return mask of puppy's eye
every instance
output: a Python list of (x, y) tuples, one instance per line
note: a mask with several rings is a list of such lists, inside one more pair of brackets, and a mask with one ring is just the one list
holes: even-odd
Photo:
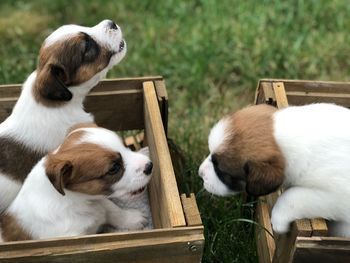
[(211, 160), (214, 166), (218, 166), (218, 161), (216, 155), (212, 155), (211, 158)]
[(97, 57), (98, 53), (98, 46), (96, 42), (89, 36), (86, 33), (85, 36), (85, 45), (83, 53), (83, 61), (86, 62), (90, 62), (94, 60)]
[(107, 175), (114, 175), (118, 173), (121, 169), (122, 168), (120, 163), (114, 162), (111, 168), (110, 169), (107, 173)]

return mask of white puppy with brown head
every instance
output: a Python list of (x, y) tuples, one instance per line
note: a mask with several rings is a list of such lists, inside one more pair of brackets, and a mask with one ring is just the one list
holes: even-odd
[(18, 192), (26, 176), (37, 161), (44, 155), (53, 150), (63, 141), (68, 129), (75, 124), (85, 122), (93, 122), (93, 116), (83, 110), (83, 101), (88, 92), (106, 75), (107, 71), (122, 60), (126, 52), (126, 45), (120, 28), (113, 21), (105, 20), (93, 27), (85, 27), (74, 25), (65, 25), (53, 32), (44, 42), (40, 50), (38, 67), (28, 78), (23, 86), (21, 95), (11, 114), (0, 126), (0, 212), (4, 210), (14, 198)]
[(209, 136), (209, 144), (210, 154), (200, 166), (199, 173), (204, 181), (204, 186), (209, 192), (223, 196), (234, 194), (244, 191), (255, 196), (264, 195), (274, 191), (283, 185), (286, 189), (278, 199), (273, 209), (271, 221), (275, 232), (282, 233), (289, 231), (290, 223), (297, 219), (320, 217), (335, 221), (333, 234), (345, 236), (350, 236), (350, 205), (347, 201), (350, 197), (350, 109), (330, 104), (313, 104), (311, 105), (290, 107), (280, 110), (270, 106), (262, 105), (248, 107), (222, 119), (219, 123), (214, 126)]
[(105, 129), (92, 126), (78, 127), (69, 134), (63, 144), (55, 151), (42, 158), (32, 170), (26, 179), (18, 195), (0, 219), (2, 241), (11, 241), (29, 239), (39, 239), (55, 237), (94, 234), (103, 224), (109, 224), (115, 227), (125, 229), (141, 229), (147, 222), (144, 214), (138, 210), (131, 209), (123, 210), (109, 200), (108, 196), (128, 193), (137, 192), (145, 188), (151, 178), (152, 164), (147, 156), (130, 150), (124, 146), (120, 138), (113, 132)]

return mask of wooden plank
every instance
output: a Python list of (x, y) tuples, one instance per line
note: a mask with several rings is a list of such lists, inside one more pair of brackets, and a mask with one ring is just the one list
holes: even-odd
[[(142, 129), (144, 128), (143, 115), (143, 95), (142, 90), (132, 89), (127, 90), (103, 92), (93, 92), (88, 95), (84, 103), (86, 111), (93, 114), (98, 125), (102, 126), (108, 129), (119, 131), (125, 130)], [(4, 121), (10, 114), (18, 98), (0, 98), (0, 122)]]
[(160, 110), (161, 112), (161, 116), (165, 132), (166, 136), (167, 135), (168, 123), (168, 95), (166, 89), (164, 80), (155, 80), (154, 83), (156, 89), (156, 93), (158, 98)]
[(162, 262), (199, 262), (202, 256), (204, 243), (203, 227), (187, 227), (183, 228), (155, 230), (135, 232), (107, 234), (67, 238), (62, 238), (47, 240), (16, 242), (0, 244), (0, 262), (3, 263), (54, 262), (84, 262), (88, 263), (97, 262)]
[(278, 82), (283, 82), (285, 86), (286, 91), (316, 91), (316, 90), (320, 92), (350, 92), (350, 82), (344, 82), (324, 81), (302, 80), (277, 79), (261, 79), (260, 82), (271, 82), (269, 83)]
[(311, 220), (307, 219), (299, 219), (294, 222), (296, 229), (297, 234), (298, 236), (309, 237), (312, 235), (312, 229)]
[(328, 228), (326, 223), (324, 219), (316, 218), (318, 219), (311, 219), (312, 235), (313, 236), (327, 236), (328, 234)]
[[(144, 76), (146, 77), (126, 78), (105, 79), (99, 82), (93, 89), (93, 91), (107, 91), (120, 90), (137, 89), (142, 90), (142, 83), (145, 81), (149, 81), (151, 80), (156, 81), (164, 79), (160, 76)], [(0, 85), (0, 98), (20, 97), (19, 96), (22, 88), (22, 84), (6, 84), (4, 85)]]
[(150, 150), (151, 158), (154, 163), (155, 168), (153, 174), (150, 184), (153, 186), (150, 189), (150, 203), (158, 204), (157, 207), (151, 205), (152, 215), (155, 215), (155, 223), (156, 227), (174, 227), (185, 226), (186, 224), (175, 177), (163, 125), (153, 82), (149, 81), (144, 82), (144, 111), (146, 123), (145, 124), (145, 131)]
[(287, 92), (288, 101), (289, 101), (291, 105), (304, 105), (314, 103), (332, 103), (343, 106), (349, 108), (350, 108), (350, 97), (347, 93), (345, 96), (341, 96), (341, 94), (337, 96), (330, 96), (327, 94), (319, 94), (315, 93), (303, 94), (300, 92)]
[(191, 192), (189, 197), (186, 196), (186, 194), (181, 194), (181, 199), (187, 225), (188, 226), (198, 226), (202, 225), (202, 222), (199, 211), (196, 201), (195, 195), (192, 193)]
[(307, 238), (297, 237), (296, 250), (294, 256), (294, 262), (299, 263), (308, 263), (312, 262), (329, 263), (348, 263), (350, 260), (350, 239), (329, 237), (317, 237)]
[(255, 234), (257, 246), (257, 250), (259, 259), (259, 263), (272, 263), (273, 257), (275, 250), (275, 242), (273, 238), (263, 227), (264, 227), (271, 233), (273, 233), (270, 219), (270, 215), (267, 203), (266, 202), (266, 197), (260, 197), (256, 209), (256, 220), (260, 226), (255, 227)]
[(276, 247), (272, 263), (290, 263), (292, 262), (295, 250), (296, 239), (298, 234), (296, 223), (293, 223), (291, 229), (288, 233), (281, 235), (274, 233)]
[(97, 124), (108, 129), (118, 131), (138, 129), (144, 129), (143, 108), (143, 97), (142, 90), (131, 89), (129, 90), (121, 91), (99, 92), (93, 92), (87, 96), (84, 104), (87, 112), (91, 112), (94, 116)]
[(283, 82), (275, 82), (272, 84), (274, 93), (276, 99), (277, 107), (280, 109), (286, 107), (288, 107), (288, 100), (286, 94), (286, 93)]

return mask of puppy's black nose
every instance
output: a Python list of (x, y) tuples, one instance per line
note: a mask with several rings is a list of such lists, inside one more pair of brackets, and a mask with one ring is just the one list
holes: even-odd
[(111, 29), (118, 30), (118, 26), (116, 25), (114, 21), (110, 20), (108, 24), (110, 28)]
[(149, 175), (152, 173), (153, 165), (153, 163), (152, 162), (148, 162), (145, 167), (144, 174)]

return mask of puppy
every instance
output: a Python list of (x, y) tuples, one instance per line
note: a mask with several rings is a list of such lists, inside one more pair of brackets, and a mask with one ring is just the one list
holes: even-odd
[[(114, 193), (111, 197), (114, 203), (121, 207), (125, 209), (136, 209), (142, 212), (146, 218), (147, 222), (144, 227), (144, 229), (154, 229), (153, 224), (152, 217), (149, 200), (146, 186), (137, 191), (131, 192), (123, 191), (125, 192), (119, 191)], [(144, 147), (137, 152), (143, 154), (148, 157), (150, 156), (148, 147)], [(121, 231), (125, 229), (115, 229), (109, 230), (109, 232), (116, 231)]]
[(83, 101), (88, 92), (106, 75), (107, 71), (122, 60), (126, 53), (126, 44), (123, 38), (121, 29), (113, 22), (109, 20), (105, 20), (93, 27), (83, 27), (75, 25), (65, 25), (53, 32), (44, 42), (40, 50), (38, 68), (32, 73), (24, 83), (20, 97), (11, 114), (0, 126), (0, 212), (4, 210), (14, 198), (18, 192), (25, 178), (33, 167), (44, 155), (53, 150), (63, 141), (68, 129), (76, 123), (93, 122), (93, 116), (83, 110)]
[(78, 127), (69, 134), (63, 144), (58, 147), (55, 151), (42, 158), (34, 167), (26, 179), (19, 193), (0, 219), (2, 241), (11, 241), (31, 239), (40, 239), (56, 237), (95, 234), (103, 224), (109, 224), (120, 229), (141, 229), (147, 221), (142, 212), (133, 209), (123, 210), (110, 201), (107, 197), (114, 194), (138, 192), (145, 188), (151, 177), (152, 163), (148, 157), (142, 154), (132, 151), (125, 147), (120, 139), (114, 132), (101, 128), (90, 126)]
[(248, 107), (222, 119), (213, 128), (209, 136), (209, 144), (210, 154), (199, 167), (199, 175), (204, 179), (204, 187), (210, 192), (222, 196), (239, 193), (245, 190), (249, 194), (257, 196), (271, 193), (283, 185), (286, 189), (278, 199), (272, 211), (272, 223), (274, 231), (278, 233), (286, 233), (290, 227), (290, 223), (297, 219), (320, 217), (335, 221), (335, 231), (338, 235), (350, 236), (350, 205), (347, 201), (350, 197), (350, 109), (330, 104), (313, 104), (311, 105), (290, 107), (280, 110), (267, 105), (261, 105)]

